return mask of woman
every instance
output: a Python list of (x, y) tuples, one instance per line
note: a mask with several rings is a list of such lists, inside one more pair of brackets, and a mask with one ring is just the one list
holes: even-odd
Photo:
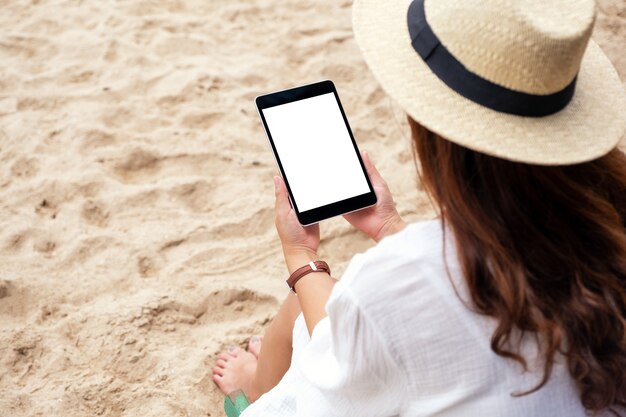
[[(626, 96), (613, 67), (590, 37), (595, 16), (592, 0), (537, 2), (463, 0), (357, 0), (354, 6), (354, 31), (366, 60), (383, 87), (407, 111), (421, 179), (440, 211), (440, 219), (406, 226), (396, 212), (390, 192), (366, 153), (363, 157), (379, 198), (377, 206), (344, 216), (349, 222), (379, 242), (375, 247), (353, 258), (338, 284), (324, 271), (309, 273), (297, 282), (263, 338), (252, 338), (247, 351), (233, 347), (219, 356), (213, 371), (216, 384), (226, 393), (241, 387), (253, 402), (243, 416), (543, 416), (626, 415), (626, 157), (616, 146), (626, 127)], [(319, 228), (301, 227), (289, 205), (284, 183), (276, 176), (276, 223), (289, 273), (318, 258)]]

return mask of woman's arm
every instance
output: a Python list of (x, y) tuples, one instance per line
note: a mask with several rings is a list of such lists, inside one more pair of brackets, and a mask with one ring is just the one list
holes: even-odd
[[(317, 252), (320, 240), (318, 224), (305, 227), (300, 224), (295, 213), (289, 202), (287, 190), (283, 180), (276, 175), (274, 179), (276, 195), (275, 212), (275, 223), (281, 242), (285, 259), (289, 274), (312, 261), (319, 259)], [(364, 152), (363, 158), (378, 200), (376, 205), (344, 216), (351, 224), (377, 241), (404, 228), (405, 224), (395, 209), (395, 203), (385, 182), (370, 160), (368, 154)], [(314, 272), (306, 275), (297, 282), (295, 288), (308, 330), (311, 335), (317, 323), (326, 316), (325, 306), (335, 282), (326, 272)]]
[[(300, 224), (294, 211), (289, 203), (287, 191), (284, 182), (279, 176), (274, 177), (276, 194), (275, 213), (276, 226), (282, 245), (285, 260), (289, 274), (312, 261), (319, 259), (317, 252), (320, 238), (318, 224), (305, 227)], [(296, 283), (295, 288), (300, 306), (302, 310), (309, 333), (311, 334), (316, 324), (326, 316), (325, 305), (330, 295), (335, 281), (325, 272), (313, 272), (303, 277)]]
[[(297, 281), (294, 287), (302, 310), (309, 334), (311, 335), (316, 324), (326, 316), (325, 306), (328, 300), (334, 285), (336, 281), (327, 273), (321, 271), (309, 273)], [(319, 258), (316, 253), (304, 250), (298, 250), (293, 252), (285, 253), (285, 258), (290, 275), (297, 269), (307, 264), (311, 261), (318, 260)]]
[(254, 386), (253, 393), (246, 393), (251, 401), (256, 398), (251, 398), (254, 392), (259, 396), (267, 392), (276, 386), (286, 373), (291, 364), (293, 339), (292, 338), (294, 323), (297, 317), (301, 312), (300, 306), (295, 294), (289, 293), (282, 304), (278, 312), (266, 330), (262, 344), (262, 348), (258, 356), (258, 360), (253, 382)]

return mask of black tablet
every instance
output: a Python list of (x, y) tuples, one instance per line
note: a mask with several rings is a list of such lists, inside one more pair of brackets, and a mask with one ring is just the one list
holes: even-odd
[(377, 200), (334, 85), (331, 81), (328, 80), (256, 97), (256, 104), (273, 153), (280, 172), (286, 184), (292, 205), (301, 224), (310, 225), (325, 219), (374, 205)]

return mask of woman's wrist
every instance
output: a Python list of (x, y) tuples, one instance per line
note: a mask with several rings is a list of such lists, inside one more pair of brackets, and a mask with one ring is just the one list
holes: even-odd
[(383, 224), (376, 235), (371, 237), (377, 242), (378, 242), (384, 238), (384, 237), (392, 235), (400, 231), (406, 227), (406, 224), (397, 212), (396, 214)]
[(315, 251), (309, 248), (301, 247), (283, 247), (283, 251), (286, 264), (289, 274), (291, 274), (296, 270), (312, 261), (319, 260), (319, 257)]
[[(328, 300), (335, 282), (326, 271), (318, 271), (315, 273), (307, 273), (295, 282), (294, 287), (304, 318), (310, 336), (317, 323), (326, 317), (326, 313), (325, 306)], [(296, 270), (308, 264), (312, 261), (319, 260), (317, 253), (312, 249), (304, 247), (283, 247), (286, 263), (289, 271), (289, 275), (293, 274)]]

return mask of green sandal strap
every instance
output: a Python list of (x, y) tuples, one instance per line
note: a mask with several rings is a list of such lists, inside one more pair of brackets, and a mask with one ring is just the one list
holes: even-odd
[(249, 402), (247, 398), (242, 390), (237, 390), (232, 392), (225, 397), (224, 403), (224, 407), (227, 417), (239, 417), (243, 410), (249, 406)]

